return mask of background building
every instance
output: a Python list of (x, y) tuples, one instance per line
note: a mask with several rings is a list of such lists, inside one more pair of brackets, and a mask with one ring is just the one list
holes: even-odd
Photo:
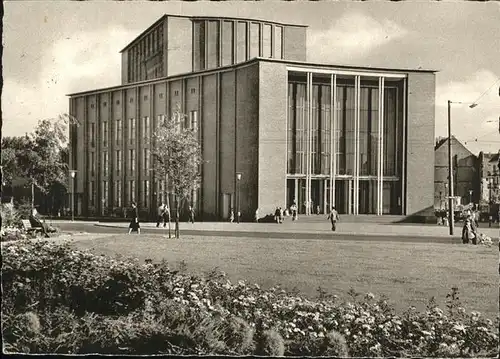
[[(478, 203), (481, 195), (479, 182), (478, 158), (452, 135), (452, 160), (454, 188), (454, 195), (460, 198), (454, 203), (459, 204)], [(440, 138), (436, 141), (435, 152), (434, 198), (434, 208), (439, 209), (446, 209), (448, 205), (448, 170), (449, 166), (448, 149), (448, 139), (446, 138)]]
[(478, 157), (479, 163), (480, 185), (480, 204), (500, 204), (500, 176), (499, 159), (500, 153), (484, 153), (481, 151)]
[(201, 187), (191, 200), (199, 215), (206, 219), (226, 219), (231, 208), (235, 208), (236, 173), (243, 173), (240, 183), (242, 215), (250, 218), (258, 207), (260, 215), (273, 213), (276, 206), (290, 206), (295, 200), (301, 213), (308, 213), (318, 206), (323, 213), (334, 203), (342, 214), (411, 214), (432, 209), (433, 203), (434, 163), (433, 159), (435, 76), (433, 71), (364, 68), (306, 63), (306, 27), (247, 19), (184, 17), (164, 16), (122, 51), (122, 86), (70, 94), (70, 113), (78, 118), (82, 125), (71, 129), (71, 166), (77, 169), (76, 188), (78, 210), (85, 215), (121, 215), (132, 200), (138, 201), (144, 216), (154, 214), (156, 205), (169, 193), (165, 183), (156, 177), (151, 161), (151, 137), (160, 119), (171, 114), (178, 105), (187, 116), (186, 125), (197, 129), (202, 146), (203, 162)]

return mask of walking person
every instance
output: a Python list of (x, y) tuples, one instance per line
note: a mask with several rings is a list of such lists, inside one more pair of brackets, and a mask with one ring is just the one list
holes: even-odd
[(192, 206), (189, 206), (189, 220), (193, 225), (195, 221), (195, 214), (194, 210)]
[(231, 208), (230, 213), (229, 219), (230, 223), (233, 223), (234, 221), (234, 210), (232, 209)]
[(258, 207), (255, 211), (254, 217), (254, 221), (258, 223), (259, 221), (259, 212)]
[(292, 216), (292, 220), (294, 221), (298, 219), (297, 216), (297, 206), (295, 202), (293, 202), (292, 207), (291, 205), (290, 209)]
[(164, 203), (162, 202), (160, 206), (158, 207), (157, 212), (157, 222), (156, 227), (159, 227), (160, 224), (163, 220), (163, 225), (165, 228), (166, 224), (166, 215), (165, 210), (166, 212), (166, 207)]
[(137, 231), (138, 234), (140, 234), (140, 226), (138, 212), (137, 206), (135, 202), (132, 202), (131, 220), (129, 226), (129, 230), (128, 234), (131, 234), (132, 231)]
[(284, 219), (284, 213), (282, 207), (279, 207), (279, 222), (280, 224), (283, 223)]
[(278, 223), (279, 225), (280, 221), (280, 211), (279, 207), (276, 207), (275, 213), (275, 217), (274, 215), (276, 223)]
[(328, 216), (328, 220), (329, 218), (332, 226), (332, 231), (336, 231), (336, 224), (339, 219), (339, 215), (334, 206), (333, 206)]

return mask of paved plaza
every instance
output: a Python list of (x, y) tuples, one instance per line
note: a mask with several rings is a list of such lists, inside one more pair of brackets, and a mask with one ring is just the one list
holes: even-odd
[[(368, 236), (378, 236), (431, 237), (444, 239), (449, 238), (460, 239), (462, 227), (460, 222), (454, 229), (454, 236), (450, 236), (448, 227), (429, 224), (413, 224), (379, 223), (339, 222), (336, 232), (332, 232), (329, 221), (310, 221), (307, 217), (303, 220), (293, 221), (288, 217), (282, 224), (272, 223), (252, 223), (244, 222), (240, 223), (218, 222), (194, 222), (196, 223), (181, 222), (180, 231), (188, 231), (192, 234), (199, 235), (206, 233), (222, 232), (227, 234), (236, 233), (240, 236), (244, 233), (268, 233), (269, 238), (276, 234), (282, 237), (287, 234), (293, 235), (300, 234), (323, 235), (331, 234), (335, 236), (347, 235)], [(103, 230), (115, 228), (128, 228), (128, 222), (89, 222), (75, 221), (74, 224), (85, 224), (89, 226), (99, 227)], [(490, 229), (487, 223), (481, 223), (478, 230), (493, 239), (498, 239), (500, 231), (496, 223)], [(163, 231), (168, 230), (161, 226), (157, 228), (155, 222), (141, 222), (141, 227), (146, 230)], [(71, 221), (61, 221), (53, 220), (55, 225), (64, 223), (64, 227), (71, 225)], [(171, 230), (176, 225), (171, 221)]]

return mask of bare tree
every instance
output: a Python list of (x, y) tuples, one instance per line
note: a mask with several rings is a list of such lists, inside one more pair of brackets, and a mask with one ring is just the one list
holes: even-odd
[(170, 188), (174, 196), (175, 214), (175, 237), (179, 239), (179, 211), (181, 206), (186, 200), (190, 199), (193, 192), (199, 187), (200, 183), (201, 146), (198, 139), (196, 123), (190, 123), (189, 119), (177, 108), (170, 118), (165, 118), (157, 124), (157, 128), (153, 137), (154, 144), (152, 152), (157, 178), (166, 178), (166, 188)]

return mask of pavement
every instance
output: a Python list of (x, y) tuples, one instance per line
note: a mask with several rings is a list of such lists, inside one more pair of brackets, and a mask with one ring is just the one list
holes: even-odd
[[(212, 222), (180, 223), (180, 230), (182, 235), (224, 236), (243, 237), (278, 238), (331, 239), (339, 239), (346, 237), (368, 238), (372, 237), (384, 238), (394, 240), (398, 237), (402, 240), (409, 239), (427, 241), (448, 242), (460, 239), (462, 227), (458, 224), (454, 229), (454, 236), (449, 236), (449, 227), (425, 224), (370, 223), (348, 222), (338, 222), (337, 231), (332, 232), (329, 221), (325, 220), (316, 222), (294, 221), (288, 218), (282, 224), (270, 223), (246, 223)], [(64, 230), (81, 230), (95, 232), (100, 231), (122, 233), (127, 230), (129, 222), (101, 222), (63, 221), (53, 220), (52, 223), (59, 226)], [(487, 223), (481, 223), (478, 231), (490, 237), (494, 240), (499, 238), (500, 231), (496, 223), (493, 228), (489, 228)], [(149, 222), (141, 222), (141, 230), (148, 233), (165, 234), (169, 229), (161, 227), (157, 228), (155, 223)], [(175, 224), (171, 223), (172, 233)]]

